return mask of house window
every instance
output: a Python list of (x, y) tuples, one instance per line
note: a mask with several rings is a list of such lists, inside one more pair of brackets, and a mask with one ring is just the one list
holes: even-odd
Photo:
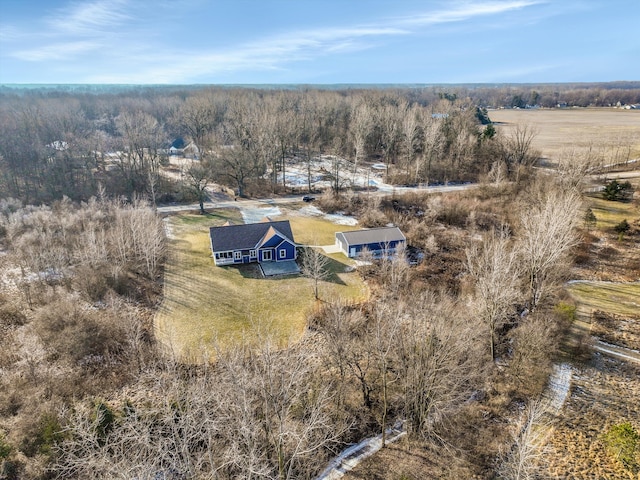
[(256, 257), (256, 250), (250, 250), (250, 258), (255, 259)]
[(280, 249), (279, 254), (279, 255), (281, 259), (286, 258), (287, 254), (286, 249)]
[(234, 260), (236, 260), (237, 261), (242, 259), (242, 252), (240, 251), (235, 251), (234, 254)]
[(233, 253), (231, 252), (219, 252), (215, 254), (215, 258), (218, 260), (222, 260), (229, 259), (233, 258)]
[(272, 254), (271, 250), (264, 250), (262, 254), (262, 257), (263, 261), (271, 261), (272, 259)]

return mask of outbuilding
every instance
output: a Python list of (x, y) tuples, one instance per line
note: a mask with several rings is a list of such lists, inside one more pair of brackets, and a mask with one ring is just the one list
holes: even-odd
[(398, 227), (384, 227), (378, 228), (366, 229), (335, 233), (335, 239), (336, 245), (348, 258), (355, 258), (361, 255), (364, 251), (368, 251), (372, 253), (374, 257), (380, 257), (394, 254), (400, 248), (406, 247), (406, 238)]

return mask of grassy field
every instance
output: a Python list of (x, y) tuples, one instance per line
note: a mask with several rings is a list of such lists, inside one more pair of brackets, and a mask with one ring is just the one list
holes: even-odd
[(569, 284), (568, 289), (571, 295), (577, 302), (578, 308), (589, 314), (595, 310), (599, 310), (618, 315), (633, 316), (640, 316), (640, 282), (623, 284), (619, 283), (585, 282)]
[(602, 196), (597, 194), (593, 194), (588, 197), (588, 205), (592, 210), (596, 218), (596, 228), (602, 230), (610, 230), (621, 222), (626, 219), (628, 222), (640, 218), (640, 206), (636, 203), (628, 203), (608, 201), (602, 198)]
[(516, 109), (493, 110), (489, 112), (489, 116), (493, 122), (497, 122), (499, 128), (508, 130), (515, 125), (527, 125), (532, 127), (538, 132), (532, 145), (542, 152), (543, 156), (551, 158), (555, 157), (565, 148), (586, 147), (603, 148), (612, 156), (620, 146), (631, 145), (631, 158), (640, 158), (640, 110), (628, 110), (609, 108), (581, 108), (579, 109), (534, 109), (530, 110)]
[[(164, 301), (155, 318), (155, 328), (158, 339), (179, 357), (185, 360), (197, 361), (203, 354), (211, 356), (214, 346), (226, 347), (242, 339), (250, 342), (262, 335), (274, 337), (283, 344), (298, 339), (306, 327), (306, 314), (316, 307), (310, 280), (301, 276), (291, 276), (263, 279), (256, 265), (216, 267), (211, 256), (207, 227), (224, 224), (228, 219), (241, 224), (241, 216), (237, 210), (217, 210), (206, 216), (185, 214), (166, 218), (171, 235), (170, 253), (165, 272)], [(348, 300), (358, 301), (367, 297), (368, 291), (357, 272), (345, 273), (347, 258), (335, 256), (328, 267), (332, 275), (321, 285), (320, 296), (325, 299), (339, 296)], [(293, 217), (290, 222), (297, 242), (299, 232), (341, 230), (342, 226), (334, 225), (325, 220)]]

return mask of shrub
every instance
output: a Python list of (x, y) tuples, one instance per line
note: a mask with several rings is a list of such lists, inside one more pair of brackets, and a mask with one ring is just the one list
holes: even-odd
[(633, 194), (633, 187), (629, 181), (621, 183), (614, 179), (606, 185), (603, 191), (603, 198), (610, 201), (628, 201), (632, 198)]
[(5, 442), (4, 437), (4, 435), (0, 434), (0, 460), (3, 460), (9, 457), (9, 456), (12, 451), (12, 446)]
[(466, 226), (470, 212), (469, 205), (457, 199), (453, 199), (442, 203), (442, 207), (437, 216), (437, 220), (448, 225), (462, 228)]
[(71, 300), (60, 300), (55, 303), (39, 310), (36, 314), (35, 323), (37, 330), (45, 343), (60, 357), (76, 362), (83, 360), (89, 360), (93, 363), (101, 361), (107, 356), (120, 353), (126, 346), (126, 333), (120, 320), (104, 311), (84, 310), (73, 304)]
[(24, 465), (19, 460), (6, 460), (0, 462), (0, 478), (8, 480), (20, 480), (20, 478), (23, 478), (22, 475), (24, 469)]
[(86, 297), (89, 301), (94, 302), (102, 301), (109, 290), (108, 275), (102, 268), (93, 268), (87, 265), (83, 265), (76, 269), (74, 277), (74, 287)]
[(627, 233), (630, 229), (631, 228), (627, 220), (625, 219), (618, 224), (614, 227), (614, 231), (619, 234), (619, 239), (621, 239), (625, 233)]
[(107, 435), (112, 429), (114, 425), (116, 417), (112, 409), (105, 403), (101, 401), (98, 401), (95, 407), (95, 411), (93, 419), (96, 433), (100, 440), (104, 441)]
[(61, 425), (56, 415), (49, 413), (45, 413), (31, 431), (22, 442), (21, 449), (27, 456), (34, 456), (38, 454), (50, 455), (54, 446), (62, 441), (64, 437)]
[(632, 470), (638, 468), (638, 462), (637, 455), (640, 451), (640, 435), (630, 422), (626, 422), (614, 425), (603, 435), (603, 441), (607, 449), (611, 455), (615, 456), (616, 460), (621, 461), (625, 468)]
[(387, 224), (388, 220), (384, 213), (377, 209), (371, 208), (367, 208), (361, 215), (359, 219), (360, 224), (364, 227), (368, 228), (381, 227)]
[(576, 306), (574, 305), (563, 302), (559, 302), (554, 308), (554, 312), (564, 321), (569, 324), (574, 322), (577, 318), (576, 313)]
[(11, 326), (19, 326), (23, 325), (27, 322), (27, 318), (24, 314), (18, 307), (14, 305), (9, 303), (3, 304), (2, 305), (0, 301), (0, 325)]

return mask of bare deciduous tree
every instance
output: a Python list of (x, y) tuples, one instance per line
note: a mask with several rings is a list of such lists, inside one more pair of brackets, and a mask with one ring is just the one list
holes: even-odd
[(464, 307), (456, 306), (450, 299), (427, 293), (418, 298), (414, 298), (409, 306), (398, 343), (404, 413), (412, 433), (424, 438), (437, 434), (437, 426), (446, 422), (450, 415), (453, 415), (470, 396), (484, 371), (480, 343), (476, 327), (467, 318)]
[(354, 184), (358, 166), (364, 157), (364, 153), (367, 145), (367, 140), (372, 128), (372, 112), (366, 99), (363, 99), (352, 108), (351, 119), (349, 126), (349, 133), (352, 139), (353, 146), (355, 151), (353, 170), (352, 182)]
[(506, 165), (508, 175), (511, 176), (515, 172), (517, 182), (520, 177), (520, 171), (522, 167), (529, 167), (533, 165), (539, 156), (538, 152), (533, 150), (533, 142), (537, 135), (537, 131), (531, 126), (518, 124), (510, 131), (509, 136), (505, 138), (503, 147), (503, 158)]
[(515, 423), (511, 427), (511, 444), (501, 456), (498, 470), (499, 478), (506, 480), (532, 480), (541, 478), (541, 471), (547, 451), (545, 447), (552, 430), (547, 409), (544, 403), (538, 400), (530, 403)]
[(581, 197), (573, 190), (563, 190), (552, 185), (538, 191), (523, 209), (520, 219), (521, 225), (517, 243), (520, 263), (525, 277), (529, 308), (533, 312), (540, 303), (547, 292), (553, 285), (554, 281), (563, 270), (567, 258), (577, 239), (575, 228), (578, 224), (581, 204)]
[(214, 174), (211, 162), (203, 158), (202, 160), (192, 160), (187, 163), (183, 171), (184, 176), (187, 184), (195, 194), (198, 200), (201, 215), (205, 213), (204, 206), (204, 202), (207, 198), (207, 189), (211, 182)]
[(518, 280), (519, 276), (517, 256), (515, 250), (511, 247), (507, 231), (503, 230), (485, 239), (481, 247), (476, 244), (466, 250), (467, 264), (467, 270), (474, 281), (475, 291), (474, 304), (477, 316), (488, 333), (491, 361), (495, 360), (496, 332), (500, 329), (511, 313), (515, 312), (515, 304), (520, 295)]
[(314, 294), (316, 300), (319, 300), (319, 284), (328, 277), (330, 273), (327, 269), (329, 262), (329, 258), (322, 253), (319, 248), (305, 247), (302, 256), (301, 270), (303, 275), (307, 277), (312, 281)]
[(386, 439), (387, 419), (390, 407), (390, 386), (399, 379), (398, 369), (394, 367), (395, 355), (397, 351), (397, 344), (401, 329), (404, 314), (404, 307), (400, 302), (386, 303), (379, 302), (374, 306), (371, 339), (371, 347), (375, 354), (381, 385), (381, 409), (380, 422), (382, 447), (385, 447)]

